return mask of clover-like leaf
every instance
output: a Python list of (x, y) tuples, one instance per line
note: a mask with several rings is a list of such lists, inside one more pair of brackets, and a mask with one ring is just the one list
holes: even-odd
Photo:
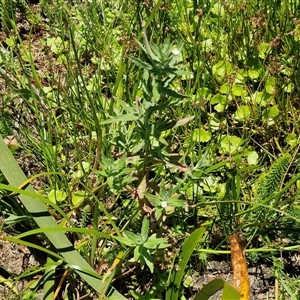
[(221, 153), (223, 153), (230, 154), (230, 155), (235, 153), (241, 145), (242, 143), (242, 139), (236, 136), (232, 136), (228, 135), (224, 137), (221, 142), (221, 150), (220, 148)]

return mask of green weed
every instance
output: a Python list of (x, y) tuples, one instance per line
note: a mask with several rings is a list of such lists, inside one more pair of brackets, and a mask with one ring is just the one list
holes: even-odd
[[(56, 293), (71, 298), (92, 295), (90, 287), (103, 286), (98, 299), (120, 299), (132, 297), (136, 299), (179, 298), (186, 299), (198, 293), (183, 285), (185, 270), (195, 268), (195, 260), (209, 260), (211, 254), (229, 254), (227, 238), (237, 232), (247, 240), (246, 252), (250, 261), (274, 257), (274, 272), (282, 297), (297, 297), (293, 280), (281, 280), (289, 277), (275, 259), (280, 252), (292, 253), (298, 249), (300, 240), (296, 233), (299, 222), (299, 81), (299, 4), (297, 0), (273, 1), (197, 1), (184, 0), (150, 1), (41, 1), (35, 5), (23, 2), (0, 0), (0, 20), (3, 31), (0, 36), (0, 87), (2, 100), (0, 110), (0, 135), (5, 136), (15, 133), (22, 144), (19, 159), (25, 154), (39, 161), (42, 174), (34, 177), (46, 176), (43, 189), (28, 196), (43, 204), (40, 208), (60, 224), (58, 228), (67, 231), (70, 244), (81, 258), (88, 263), (88, 276), (69, 261), (57, 247), (51, 248), (40, 284), (51, 298)], [(4, 229), (8, 231), (24, 217), (17, 198), (33, 180), (15, 182), (8, 178), (6, 158), (0, 156), (0, 169), (11, 186), (0, 185), (13, 200), (11, 207), (1, 198), (5, 213)], [(172, 271), (179, 252), (190, 243), (190, 237), (204, 224), (208, 230), (193, 244), (178, 277)], [(67, 271), (53, 291), (51, 276), (62, 266)], [(38, 221), (38, 233), (44, 232), (52, 244), (55, 230)], [(218, 281), (214, 287), (230, 289), (224, 281)], [(13, 241), (25, 243), (20, 236)], [(64, 283), (71, 288), (63, 291)]]

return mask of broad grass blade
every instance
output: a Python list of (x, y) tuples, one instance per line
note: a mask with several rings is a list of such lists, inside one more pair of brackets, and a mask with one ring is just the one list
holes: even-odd
[(193, 300), (208, 300), (212, 296), (218, 291), (223, 288), (223, 292), (221, 300), (240, 300), (240, 293), (231, 285), (224, 280), (219, 278), (218, 278), (211, 281), (203, 287)]
[[(57, 252), (61, 253), (66, 262), (70, 265), (78, 266), (76, 271), (80, 276), (85, 281), (100, 294), (101, 288), (101, 281), (96, 272), (74, 248), (63, 232), (50, 232), (48, 231), (44, 233), (55, 248)], [(18, 187), (27, 180), (27, 179), (12, 154), (5, 144), (1, 135), (0, 136), (0, 170), (10, 185)], [(58, 226), (48, 211), (44, 203), (35, 198), (20, 194), (19, 197), (25, 207), (40, 228), (57, 228)], [(34, 189), (29, 184), (25, 190), (35, 193)], [(81, 270), (86, 270), (90, 272), (86, 273)]]
[(178, 266), (179, 270), (178, 271), (174, 270), (171, 275), (170, 281), (168, 287), (166, 295), (166, 300), (170, 300), (179, 299), (179, 295), (180, 289), (185, 272), (185, 269), (190, 258), (193, 252), (197, 245), (201, 240), (206, 230), (206, 228), (204, 227), (200, 227), (193, 232), (183, 244), (182, 247), (179, 257), (179, 261)]

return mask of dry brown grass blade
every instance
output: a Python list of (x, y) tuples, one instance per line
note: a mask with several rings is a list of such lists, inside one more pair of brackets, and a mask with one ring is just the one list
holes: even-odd
[(250, 287), (248, 271), (247, 264), (243, 251), (241, 244), (241, 240), (239, 236), (236, 234), (229, 238), (231, 250), (231, 259), (233, 270), (233, 286), (239, 291), (241, 295), (240, 300), (250, 300)]

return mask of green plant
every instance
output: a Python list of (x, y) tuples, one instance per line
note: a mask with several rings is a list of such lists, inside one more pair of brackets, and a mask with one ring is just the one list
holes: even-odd
[[(61, 249), (61, 256), (51, 251), (36, 245), (31, 245), (51, 255), (57, 259), (64, 261), (72, 267), (81, 266), (77, 271), (94, 289), (100, 291), (101, 289), (101, 283), (99, 287), (99, 278), (97, 274), (83, 259), (76, 250), (72, 249), (73, 247), (59, 228), (50, 215), (44, 203), (52, 204), (47, 199), (35, 193), (33, 189), (29, 186), (23, 190), (14, 187), (19, 186), (25, 182), (26, 178), (20, 169), (12, 155), (5, 145), (1, 136), (0, 137), (0, 144), (1, 152), (6, 155), (0, 157), (2, 158), (0, 165), (1, 171), (11, 186), (1, 184), (1, 188), (4, 189), (20, 193), (20, 198), (27, 210), (33, 217), (38, 226), (43, 229), (47, 228), (51, 229), (46, 234), (53, 246), (57, 249)], [(7, 238), (8, 240), (25, 245), (29, 245), (30, 243), (23, 241), (18, 238)], [(56, 208), (64, 215), (65, 215), (57, 206)], [(53, 232), (56, 228), (59, 232)], [(64, 248), (70, 250), (64, 250)]]
[(149, 236), (149, 220), (145, 217), (144, 217), (140, 234), (135, 234), (129, 231), (123, 230), (125, 237), (115, 237), (118, 241), (128, 246), (133, 248), (134, 256), (134, 261), (140, 262), (142, 269), (147, 264), (152, 274), (154, 270), (154, 266), (152, 256), (152, 251), (166, 248), (171, 245), (166, 243), (167, 238), (158, 238), (155, 233)]
[[(30, 2), (0, 0), (0, 21), (7, 34), (0, 37), (0, 87), (2, 99), (0, 107), (0, 133), (4, 136), (12, 130), (22, 145), (15, 154), (30, 178), (23, 185), (18, 181), (14, 187), (5, 185), (4, 176), (1, 180), (3, 191), (0, 204), (5, 212), (4, 230), (8, 231), (25, 219), (35, 229), (32, 217), (19, 204), (17, 192), (24, 192), (26, 185), (43, 177), (42, 186), (37, 188), (40, 196), (30, 194), (35, 200), (44, 202), (43, 213), (53, 216), (61, 228), (49, 229), (42, 227), (28, 232), (46, 235), (57, 230), (69, 230), (68, 237), (91, 268), (97, 270), (103, 288), (99, 297), (104, 299), (112, 293), (116, 298), (161, 299), (165, 294), (182, 293), (183, 297), (194, 297), (196, 292), (184, 283), (190, 277), (173, 278), (171, 257), (177, 258), (178, 250), (199, 226), (206, 225), (207, 229), (197, 245), (189, 244), (194, 250), (183, 269), (194, 274), (199, 274), (197, 260), (210, 260), (210, 255), (229, 254), (227, 238), (236, 232), (247, 239), (246, 252), (250, 262), (277, 256), (280, 251), (292, 252), (298, 250), (299, 198), (299, 101), (299, 6), (297, 1), (247, 0), (247, 5), (241, 0), (217, 1), (169, 0), (165, 1), (40, 1), (33, 6)], [(83, 283), (78, 287), (76, 280), (80, 281), (75, 269), (65, 262), (48, 261), (49, 274), (41, 265), (42, 278), (36, 285), (50, 289), (54, 282), (46, 277), (63, 266), (67, 269), (64, 279), (69, 288), (64, 297), (75, 298), (89, 296), (89, 284)], [(274, 264), (283, 298), (296, 295), (293, 282), (281, 267)], [(143, 247), (154, 234), (171, 245), (163, 250)], [(150, 223), (146, 240), (142, 244), (141, 224), (145, 214)], [(207, 287), (215, 290), (228, 284), (218, 280)], [(32, 165), (32, 160), (38, 163), (38, 171)], [(118, 237), (127, 241), (127, 245), (118, 241)], [(12, 277), (11, 283), (20, 280)]]
[[(197, 245), (203, 238), (204, 233), (206, 229), (203, 227), (197, 229), (186, 239), (182, 245), (181, 251), (179, 252), (178, 265), (179, 270), (173, 270), (170, 274), (166, 296), (165, 300), (174, 299), (178, 299), (186, 267), (191, 256)], [(223, 292), (222, 297), (223, 300), (236, 299), (240, 299), (240, 294), (235, 288), (225, 281), (221, 279), (215, 279), (206, 285), (196, 294), (195, 299), (200, 300), (207, 300), (212, 296), (218, 291), (223, 288)]]
[(149, 193), (146, 193), (146, 196), (154, 207), (155, 211), (155, 217), (158, 222), (163, 223), (166, 219), (166, 218), (174, 213), (176, 208), (183, 208), (183, 207), (186, 203), (184, 200), (180, 199), (178, 194), (175, 192), (179, 189), (177, 188), (171, 189), (167, 191), (163, 181), (161, 188), (160, 186), (159, 194), (157, 195), (153, 195)]
[(18, 11), (24, 14), (25, 14), (28, 8), (27, 3), (23, 0), (1, 0), (0, 5), (0, 23), (1, 27), (5, 30), (9, 30), (14, 28), (13, 24), (17, 23), (16, 22), (16, 18), (15, 17), (16, 11)]

